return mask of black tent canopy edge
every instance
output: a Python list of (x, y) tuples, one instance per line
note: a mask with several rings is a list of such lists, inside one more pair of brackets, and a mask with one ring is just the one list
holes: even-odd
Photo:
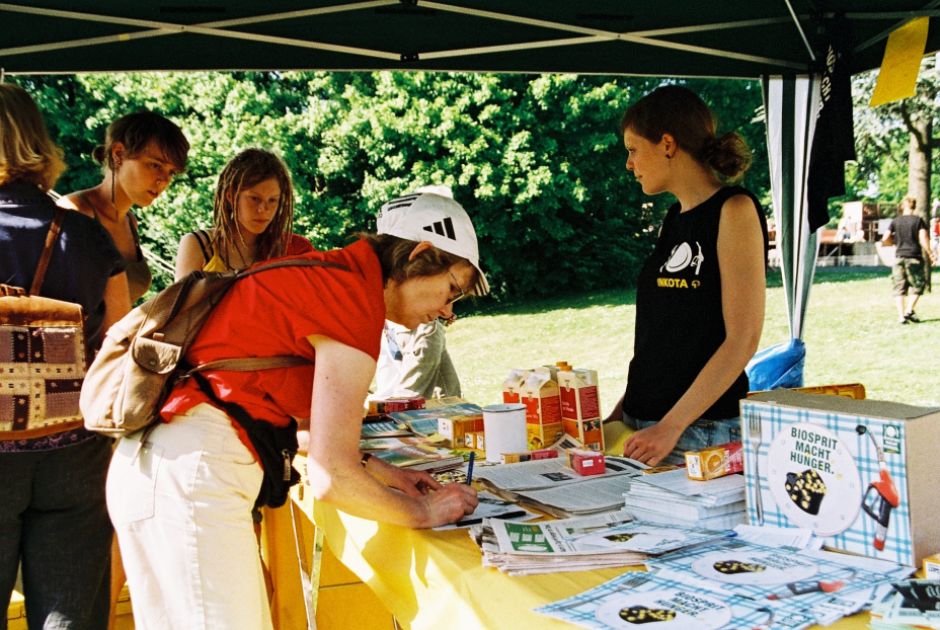
[[(940, 0), (724, 0), (720, 4), (689, 0), (603, 0), (579, 2), (513, 0), (405, 1), (281, 0), (276, 9), (250, 0), (202, 0), (128, 3), (121, 0), (50, 0), (26, 3), (0, 3), (0, 68), (9, 73), (55, 73), (112, 71), (191, 70), (381, 70), (404, 69), (445, 71), (552, 72), (661, 76), (753, 78), (770, 74), (803, 74), (818, 68), (827, 20), (842, 15), (854, 33), (853, 72), (878, 66), (889, 33), (915, 16), (940, 16)], [(927, 50), (940, 49), (940, 29), (929, 35)]]

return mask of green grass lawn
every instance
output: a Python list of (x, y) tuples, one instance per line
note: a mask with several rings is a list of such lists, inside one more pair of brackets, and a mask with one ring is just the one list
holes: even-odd
[[(888, 268), (823, 268), (818, 270), (810, 295), (804, 331), (807, 353), (805, 384), (864, 383), (869, 398), (940, 407), (940, 384), (936, 364), (940, 359), (940, 273), (934, 272), (935, 293), (924, 294), (917, 309), (922, 324), (897, 325)], [(530, 368), (564, 359), (574, 366), (598, 370), (603, 413), (607, 414), (623, 392), (629, 359), (632, 353), (635, 310), (633, 291), (607, 291), (490, 307), (461, 317), (448, 331), (448, 347), (460, 375), (465, 399), (485, 405), (501, 401), (501, 383), (511, 368)], [(785, 299), (778, 272), (768, 276), (766, 319), (760, 349), (789, 339)]]

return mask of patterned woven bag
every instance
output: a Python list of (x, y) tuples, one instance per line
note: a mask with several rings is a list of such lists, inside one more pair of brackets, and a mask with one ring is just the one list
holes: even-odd
[(30, 439), (80, 427), (82, 422), (79, 406), (79, 396), (86, 365), (82, 307), (78, 304), (43, 297), (39, 295), (66, 210), (59, 209), (50, 226), (43, 251), (30, 290), (0, 283), (0, 440)]

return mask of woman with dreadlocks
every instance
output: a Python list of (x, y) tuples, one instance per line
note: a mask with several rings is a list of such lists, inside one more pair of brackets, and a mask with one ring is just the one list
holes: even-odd
[(214, 198), (213, 228), (188, 233), (182, 237), (176, 261), (176, 280), (195, 270), (214, 271), (240, 270), (256, 262), (283, 256), (300, 254), (312, 250), (312, 246), (305, 238), (292, 233), (293, 205), (293, 192), (290, 174), (284, 162), (272, 152), (254, 148), (241, 152), (224, 167), (220, 175)]

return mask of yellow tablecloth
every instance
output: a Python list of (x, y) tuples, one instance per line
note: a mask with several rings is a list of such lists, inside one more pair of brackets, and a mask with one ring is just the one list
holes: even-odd
[[(577, 594), (623, 573), (625, 569), (607, 569), (594, 571), (518, 577), (507, 576), (494, 569), (482, 567), (481, 554), (465, 531), (438, 532), (410, 529), (378, 523), (348, 515), (321, 501), (313, 507), (316, 525), (324, 529), (327, 544), (333, 553), (373, 591), (404, 628), (436, 630), (441, 628), (456, 629), (504, 628), (525, 629), (571, 628), (567, 624), (533, 612), (533, 608)], [(841, 621), (828, 628), (843, 630), (867, 628), (868, 612)], [(623, 439), (623, 435), (609, 435), (608, 452), (614, 452)]]

